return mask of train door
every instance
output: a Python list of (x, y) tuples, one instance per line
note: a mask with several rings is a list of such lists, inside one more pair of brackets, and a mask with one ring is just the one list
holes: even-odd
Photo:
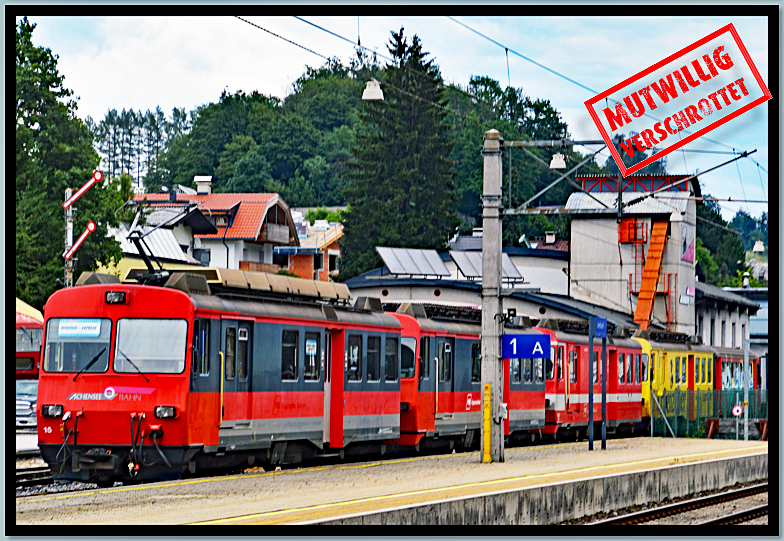
[(693, 354), (688, 356), (687, 377), (688, 391), (689, 389), (688, 400), (688, 417), (691, 421), (695, 419), (695, 397), (694, 393), (695, 389), (695, 380), (699, 372), (696, 368), (695, 363), (695, 357)]
[(247, 320), (229, 319), (223, 318), (221, 322), (221, 336), (222, 368), (221, 403), (223, 407), (222, 425), (230, 421), (232, 426), (250, 426), (252, 400), (251, 395), (251, 364), (252, 346), (251, 342), (253, 322)]
[(579, 380), (581, 371), (580, 362), (580, 347), (572, 347), (568, 353), (567, 371), (565, 384), (566, 392), (566, 408), (568, 414), (579, 414), (581, 407), (581, 402), (579, 399), (579, 393), (580, 385)]
[(454, 338), (437, 337), (437, 354), (436, 361), (437, 369), (437, 380), (436, 415), (443, 413), (450, 413), (454, 412), (454, 348)]
[(345, 333), (341, 330), (327, 329), (325, 333), (325, 360), (324, 409), (324, 442), (329, 444), (331, 448), (341, 448), (343, 444), (343, 412), (344, 400), (343, 396), (344, 388)]

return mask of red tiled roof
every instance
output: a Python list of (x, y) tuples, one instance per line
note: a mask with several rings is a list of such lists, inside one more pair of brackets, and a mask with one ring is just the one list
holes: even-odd
[[(213, 210), (227, 210), (234, 206), (237, 202), (246, 203), (266, 203), (278, 195), (274, 193), (216, 193), (196, 195), (177, 193), (177, 201), (196, 201), (202, 203), (204, 207)], [(150, 194), (137, 194), (134, 198), (135, 201), (141, 201), (145, 200), (161, 205), (166, 205), (169, 201), (169, 193), (152, 193)]]
[(206, 209), (214, 211), (226, 211), (239, 204), (238, 211), (231, 226), (224, 236), (224, 229), (220, 226), (218, 234), (195, 235), (195, 237), (205, 239), (254, 239), (258, 237), (268, 204), (279, 196), (274, 193), (216, 193), (196, 195), (177, 193), (177, 203), (169, 202), (169, 193), (153, 193), (149, 194), (138, 194), (134, 196), (135, 201), (147, 201), (158, 207), (164, 207), (179, 206), (179, 202), (192, 201), (203, 203), (199, 207), (205, 214), (209, 214)]

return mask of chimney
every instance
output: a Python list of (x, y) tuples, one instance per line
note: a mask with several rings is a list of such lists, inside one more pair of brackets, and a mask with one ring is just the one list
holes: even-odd
[(211, 193), (211, 176), (194, 176), (194, 181), (196, 185), (198, 195), (205, 195)]
[(546, 244), (554, 244), (556, 241), (556, 232), (554, 231), (547, 231), (545, 232), (546, 238)]

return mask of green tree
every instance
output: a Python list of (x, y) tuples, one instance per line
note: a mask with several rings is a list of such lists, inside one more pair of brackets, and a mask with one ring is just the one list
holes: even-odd
[[(63, 76), (58, 72), (56, 55), (48, 48), (35, 46), (31, 40), (35, 26), (24, 17), (16, 26), (16, 253), (16, 296), (40, 310), (46, 300), (57, 288), (55, 279), (63, 277), (64, 261), (61, 255), (64, 250), (64, 212), (62, 206), (66, 187), (77, 189), (90, 179), (99, 163), (99, 157), (93, 147), (93, 138), (88, 128), (76, 115), (76, 101), (72, 98), (73, 92), (63, 86)], [(115, 224), (114, 212), (122, 203), (120, 183), (107, 180), (92, 187), (75, 203), (74, 239), (84, 231), (88, 222), (93, 221), (97, 228), (76, 252), (75, 278), (84, 270), (94, 269), (98, 262), (116, 262), (121, 255), (119, 243), (107, 236), (107, 226)]]
[(703, 246), (711, 255), (716, 265), (715, 269), (702, 268), (707, 283), (720, 286), (729, 284), (736, 275), (738, 270), (745, 270), (745, 252), (743, 244), (738, 234), (730, 228), (728, 223), (722, 219), (718, 203), (707, 201), (697, 207), (697, 236)]
[(432, 103), (445, 105), (444, 88), (439, 69), (423, 50), (419, 38), (415, 35), (409, 44), (401, 28), (399, 33), (393, 32), (387, 48), (393, 57), (393, 63), (386, 68), (382, 78), (387, 83), (384, 102), (365, 102), (354, 149), (355, 161), (350, 164), (350, 178), (352, 185), (344, 194), (352, 209), (346, 213), (344, 241), (341, 245), (342, 255), (341, 278), (350, 278), (377, 266), (376, 246), (428, 248), (442, 248), (451, 236), (458, 222), (455, 212), (455, 185), (449, 157), (453, 144), (448, 136), (449, 127), (445, 121), (446, 112)]

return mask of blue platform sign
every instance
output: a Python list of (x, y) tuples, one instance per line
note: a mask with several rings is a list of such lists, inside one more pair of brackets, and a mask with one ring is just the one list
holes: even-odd
[(502, 358), (550, 358), (550, 334), (528, 334), (524, 335), (520, 334), (506, 334), (502, 336)]
[(596, 317), (596, 338), (607, 338), (607, 322), (606, 318), (602, 318)]

